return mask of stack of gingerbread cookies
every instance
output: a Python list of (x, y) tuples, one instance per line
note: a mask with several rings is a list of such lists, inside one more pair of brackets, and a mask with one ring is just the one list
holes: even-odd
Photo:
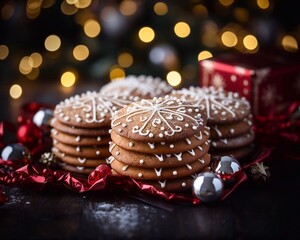
[(108, 144), (111, 138), (109, 133), (112, 115), (113, 116), (117, 109), (121, 107), (120, 103), (97, 92), (92, 92), (88, 91), (88, 92), (68, 98), (56, 105), (54, 112), (54, 117), (51, 123), (52, 128), (51, 132), (51, 136), (53, 140), (53, 152), (59, 160), (59, 165), (64, 169), (68, 171), (87, 174), (94, 170), (96, 166), (102, 163), (106, 163), (106, 158), (110, 156)]
[(179, 98), (185, 101), (195, 102), (195, 106), (197, 106), (202, 110), (206, 111), (208, 124), (211, 130), (211, 145), (210, 152), (214, 158), (226, 155), (231, 155), (240, 160), (247, 156), (253, 149), (254, 133), (252, 129), (253, 124), (250, 105), (248, 101), (237, 93), (225, 91), (221, 88), (217, 88), (211, 87), (207, 88), (191, 87), (173, 91), (171, 95)]
[(111, 82), (103, 86), (99, 92), (91, 91), (68, 98), (56, 105), (51, 125), (52, 125), (51, 135), (53, 140), (53, 146), (52, 150), (59, 161), (59, 165), (67, 171), (87, 174), (91, 172), (100, 164), (106, 163), (106, 159), (110, 156), (109, 150), (111, 119), (117, 110), (130, 103), (144, 98), (157, 96), (171, 92), (172, 88), (164, 81), (159, 78), (144, 75), (136, 76), (130, 75), (130, 76)]
[(112, 127), (111, 136), (110, 151), (112, 156), (108, 159), (112, 169), (116, 174), (127, 176), (153, 186), (163, 191), (182, 191), (191, 189), (191, 185), (195, 176), (209, 165), (210, 161), (210, 154), (208, 154), (210, 143), (210, 132), (208, 127), (206, 127), (206, 113), (190, 103), (174, 98), (167, 96), (162, 98), (144, 99), (140, 101), (132, 103), (120, 109), (117, 114), (113, 117), (111, 125)]

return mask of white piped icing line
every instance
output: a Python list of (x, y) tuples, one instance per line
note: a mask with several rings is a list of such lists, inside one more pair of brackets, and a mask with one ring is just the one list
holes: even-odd
[[(183, 102), (179, 100), (174, 98), (170, 99), (166, 97), (164, 98), (153, 98), (153, 100), (149, 100), (143, 99), (137, 103), (133, 103), (126, 108), (126, 112), (122, 114), (117, 114), (112, 121), (111, 126), (113, 127), (122, 126), (123, 121), (132, 122), (134, 117), (137, 117), (135, 121), (139, 121), (140, 125), (135, 125), (132, 129), (132, 133), (137, 133), (142, 136), (154, 137), (154, 133), (150, 129), (154, 127), (158, 127), (161, 132), (157, 133), (158, 137), (171, 136), (175, 134), (183, 131), (181, 124), (177, 124), (177, 122), (181, 122), (187, 120), (190, 122), (189, 127), (194, 130), (196, 130), (203, 125), (203, 120), (200, 113), (195, 113), (192, 117), (190, 112), (195, 112), (196, 106), (189, 105), (183, 104)], [(159, 127), (163, 125), (165, 127)]]
[(193, 87), (172, 91), (176, 95), (180, 95), (180, 99), (187, 101), (192, 101), (190, 102), (196, 101), (195, 105), (197, 105), (201, 110), (205, 110), (207, 114), (207, 119), (213, 119), (220, 116), (220, 120), (226, 120), (227, 117), (235, 118), (238, 111), (243, 115), (245, 113), (244, 108), (248, 110), (250, 109), (250, 105), (248, 101), (244, 97), (240, 97), (238, 93), (232, 92), (226, 92), (221, 88), (216, 88), (212, 86), (208, 88)]
[(166, 180), (162, 180), (164, 181), (158, 181), (158, 183), (159, 183), (161, 188), (165, 188), (166, 184)]
[(78, 157), (77, 159), (79, 163), (84, 164), (86, 162), (86, 158), (82, 158)]
[(162, 172), (162, 168), (157, 169), (155, 168), (154, 167), (155, 172), (158, 177), (160, 177)]

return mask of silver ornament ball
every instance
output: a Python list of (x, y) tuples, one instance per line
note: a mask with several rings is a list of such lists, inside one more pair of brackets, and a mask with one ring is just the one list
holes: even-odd
[(10, 144), (8, 145), (2, 150), (1, 155), (2, 160), (8, 161), (6, 160), (16, 161), (21, 160), (25, 158), (29, 158), (30, 156), (28, 149), (22, 144), (18, 143), (13, 143), (15, 144)]
[(219, 158), (221, 159), (216, 160), (216, 161), (213, 168), (214, 171), (223, 181), (228, 182), (232, 182), (236, 180), (236, 178), (237, 174), (241, 172), (241, 166), (237, 159), (232, 156), (223, 156)]
[(38, 127), (48, 126), (50, 125), (50, 121), (53, 117), (53, 111), (50, 109), (42, 109), (38, 111), (34, 114), (33, 121)]
[(193, 194), (199, 199), (203, 202), (213, 202), (218, 201), (224, 189), (223, 182), (215, 173), (211, 172), (201, 172), (195, 179), (193, 183)]

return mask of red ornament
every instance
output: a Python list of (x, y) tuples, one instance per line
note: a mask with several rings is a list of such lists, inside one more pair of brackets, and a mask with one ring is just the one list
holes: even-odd
[(111, 169), (106, 165), (104, 164), (100, 164), (102, 165), (97, 166), (95, 170), (92, 172), (90, 174), (88, 178), (88, 183), (92, 185), (96, 182), (102, 178), (103, 178), (109, 174), (111, 173)]
[(29, 122), (31, 123), (26, 123), (21, 125), (18, 129), (17, 134), (18, 141), (23, 144), (30, 149), (32, 148), (41, 141), (42, 133), (40, 129), (33, 123)]

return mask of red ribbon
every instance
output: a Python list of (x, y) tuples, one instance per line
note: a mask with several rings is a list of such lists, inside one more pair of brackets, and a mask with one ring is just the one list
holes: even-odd
[[(0, 184), (4, 184), (10, 186), (28, 186), (38, 189), (42, 189), (46, 184), (58, 185), (62, 185), (72, 190), (80, 193), (90, 191), (98, 191), (106, 189), (122, 189), (134, 195), (140, 193), (147, 198), (147, 196), (157, 196), (163, 199), (171, 201), (189, 202), (197, 205), (201, 201), (190, 193), (183, 194), (162, 192), (154, 187), (126, 177), (121, 177), (112, 175), (111, 170), (107, 165), (99, 165), (87, 178), (75, 176), (72, 173), (61, 170), (55, 170), (33, 163), (23, 162), (24, 166), (17, 168), (16, 162), (0, 160), (0, 166), (12, 167), (16, 170), (8, 171), (4, 169), (0, 169)], [(260, 140), (261, 146), (265, 146), (257, 157), (253, 157), (250, 162), (242, 166), (242, 171), (237, 180), (234, 184), (224, 190), (220, 200), (224, 200), (227, 197), (241, 184), (248, 179), (245, 171), (255, 163), (265, 161), (268, 159), (273, 148), (266, 147), (274, 144), (274, 138), (276, 141), (287, 140), (295, 143), (299, 143), (299, 130), (300, 122), (299, 118), (300, 114), (299, 101), (292, 104), (287, 113), (279, 116), (265, 117), (256, 117), (256, 123), (255, 130)], [(31, 122), (33, 116), (39, 109), (53, 106), (45, 104), (29, 103), (22, 107), (21, 112), (18, 119), (19, 123)], [(31, 154), (37, 159), (43, 152), (48, 151), (51, 147), (51, 139), (44, 138), (41, 142), (42, 143), (31, 150)], [(12, 124), (4, 123), (0, 123), (0, 146), (7, 144), (4, 140), (5, 130), (13, 130)], [(0, 204), (2, 204), (7, 200), (0, 188)], [(295, 159), (299, 159), (299, 156), (295, 156)]]

